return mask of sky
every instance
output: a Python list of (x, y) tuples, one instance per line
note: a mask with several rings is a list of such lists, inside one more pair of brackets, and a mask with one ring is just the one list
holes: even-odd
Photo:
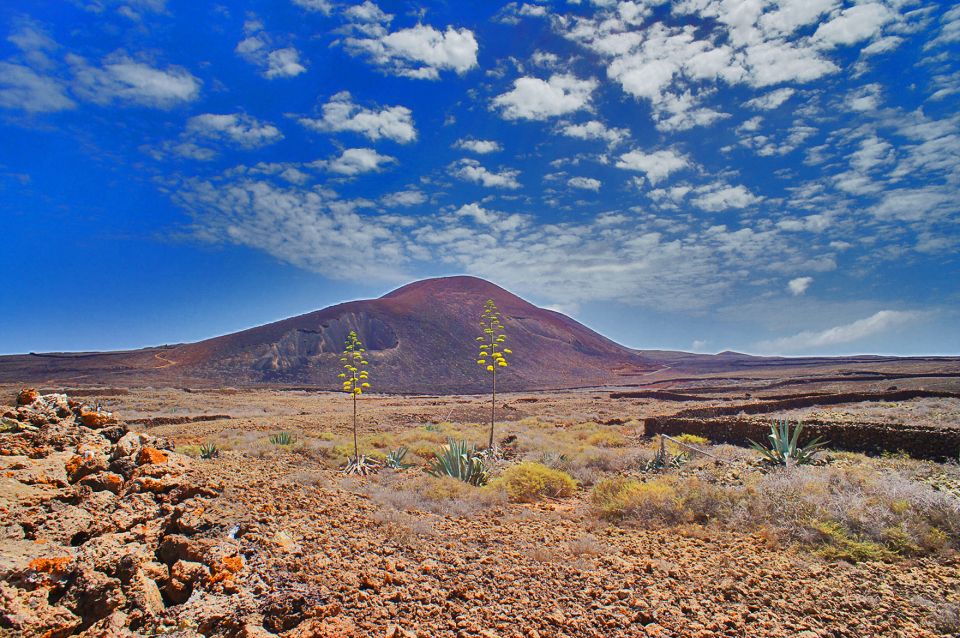
[(6, 288), (0, 322), (0, 353), (121, 349), (200, 340), (354, 299), (375, 297), (412, 280), (459, 273), (484, 277), (535, 303), (561, 311), (629, 347), (764, 354), (960, 354), (960, 6), (925, 0), (744, 0), (373, 3), (297, 0), (202, 3), (177, 0), (13, 0), (0, 6), (0, 218), (5, 237), (0, 273)]

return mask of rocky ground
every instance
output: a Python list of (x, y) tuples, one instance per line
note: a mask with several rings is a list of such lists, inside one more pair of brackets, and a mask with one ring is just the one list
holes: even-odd
[[(309, 447), (265, 454), (238, 445), (207, 461), (174, 451), (204, 441), (218, 441), (234, 430), (343, 433), (347, 411), (341, 398), (281, 395), (270, 405), (263, 394), (179, 395), (145, 392), (111, 399), (109, 407), (137, 408), (137, 416), (231, 415), (231, 406), (241, 406), (231, 419), (129, 426), (118, 417), (60, 396), (25, 392), (5, 412), (0, 442), (0, 636), (240, 636), (254, 637), (371, 636), (558, 637), (669, 636), (916, 637), (953, 635), (960, 625), (960, 560), (955, 553), (885, 562), (829, 562), (806, 551), (776, 543), (765, 533), (734, 532), (694, 524), (652, 530), (604, 523), (591, 514), (583, 489), (571, 498), (527, 504), (493, 500), (446, 508), (407, 506), (417, 495), (396, 487), (415, 473), (385, 470), (375, 477), (344, 478), (333, 461)], [(630, 420), (669, 409), (650, 402), (610, 402), (588, 392), (573, 395), (507, 396), (505, 415), (515, 430), (537, 412), (559, 419)], [(483, 400), (469, 397), (408, 399), (381, 396), (368, 404), (371, 430), (386, 432), (443, 420), (483, 419)], [(171, 397), (188, 407), (179, 413), (171, 409)], [(256, 405), (274, 406), (258, 414)]]

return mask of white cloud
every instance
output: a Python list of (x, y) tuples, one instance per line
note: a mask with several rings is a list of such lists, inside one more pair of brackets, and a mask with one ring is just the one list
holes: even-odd
[(676, 171), (689, 167), (691, 163), (687, 157), (672, 150), (662, 150), (649, 153), (637, 150), (624, 153), (617, 162), (616, 167), (627, 170), (642, 172), (651, 185), (655, 185)]
[(883, 333), (893, 328), (911, 323), (921, 318), (923, 313), (912, 311), (882, 310), (866, 318), (820, 331), (803, 331), (792, 336), (761, 342), (758, 346), (759, 350), (765, 352), (788, 353), (824, 348), (854, 342), (867, 337)]
[(272, 39), (263, 29), (263, 24), (254, 17), (246, 21), (244, 25), (245, 38), (237, 44), (235, 51), (239, 56), (261, 69), (261, 74), (268, 79), (294, 77), (303, 73), (308, 69), (300, 62), (299, 52), (293, 47), (287, 47), (272, 49)]
[(328, 0), (292, 0), (294, 4), (306, 10), (311, 11), (320, 12), (326, 15), (329, 15), (332, 9), (332, 3)]
[(4, 62), (0, 62), (0, 107), (21, 110), (33, 113), (59, 111), (74, 108), (76, 104), (68, 95), (64, 83), (53, 77), (39, 73), (26, 66)]
[(411, 110), (403, 106), (394, 106), (370, 109), (364, 108), (354, 103), (349, 92), (344, 91), (334, 95), (322, 108), (322, 117), (318, 119), (308, 118), (298, 118), (300, 123), (314, 130), (330, 132), (350, 131), (358, 133), (372, 140), (384, 138), (403, 144), (415, 141), (417, 134)]
[(81, 97), (97, 104), (106, 104), (116, 101), (160, 108), (171, 108), (177, 105), (195, 100), (199, 94), (201, 82), (183, 67), (169, 66), (164, 69), (154, 67), (144, 62), (137, 61), (124, 54), (118, 53), (107, 57), (99, 67), (89, 65), (84, 58), (71, 54), (66, 57), (74, 74), (74, 90)]
[(566, 124), (561, 126), (560, 130), (564, 135), (575, 138), (589, 140), (602, 140), (612, 147), (628, 139), (630, 135), (628, 130), (623, 128), (610, 128), (606, 126), (601, 122), (596, 120), (591, 120), (581, 124)]
[(294, 77), (306, 71), (306, 67), (300, 63), (299, 53), (294, 47), (288, 47), (271, 51), (267, 54), (266, 63), (266, 67), (263, 73), (264, 77), (269, 79)]
[(492, 105), (500, 110), (505, 119), (520, 119), (543, 120), (579, 110), (588, 106), (593, 92), (597, 85), (596, 79), (581, 80), (570, 74), (555, 74), (547, 81), (532, 77), (522, 77), (515, 80), (513, 89), (494, 98)]
[(828, 48), (844, 45), (850, 45), (873, 37), (878, 34), (883, 26), (894, 19), (894, 14), (886, 7), (879, 3), (866, 3), (856, 5), (842, 11), (839, 15), (828, 22), (821, 24), (813, 35), (813, 40)]
[(567, 182), (570, 186), (578, 189), (591, 190), (595, 192), (599, 191), (602, 184), (599, 180), (591, 178), (579, 177), (572, 177)]
[(762, 110), (770, 110), (778, 108), (780, 106), (796, 93), (795, 89), (789, 88), (782, 88), (770, 92), (756, 98), (754, 98), (744, 103), (744, 107)]
[(266, 252), (281, 261), (335, 278), (355, 278), (359, 263), (366, 278), (394, 282), (408, 279), (401, 269), (408, 258), (396, 230), (402, 225), (393, 217), (362, 216), (351, 203), (337, 200), (328, 193), (286, 186), (281, 187), (266, 181), (244, 178), (237, 180), (187, 181), (174, 195), (174, 200), (194, 218), (192, 233), (200, 241), (248, 246)]
[(344, 150), (339, 157), (328, 160), (320, 160), (313, 162), (312, 166), (344, 175), (351, 176), (363, 173), (379, 171), (383, 166), (396, 162), (396, 158), (380, 154), (372, 148), (352, 148)]
[(521, 173), (517, 170), (505, 169), (498, 172), (493, 172), (484, 167), (476, 160), (464, 158), (451, 165), (450, 169), (452, 175), (462, 180), (481, 184), (486, 187), (517, 189), (521, 186), (516, 178)]
[(759, 21), (760, 26), (767, 32), (782, 34), (791, 34), (800, 27), (814, 23), (824, 14), (836, 8), (841, 4), (839, 0), (781, 0), (774, 4), (778, 9), (764, 14)]
[(486, 154), (494, 152), (500, 152), (502, 148), (499, 142), (491, 140), (463, 139), (459, 139), (452, 147), (458, 148), (479, 154)]
[(418, 205), (427, 201), (427, 197), (422, 191), (415, 189), (409, 189), (384, 195), (380, 200), (383, 205), (389, 207), (408, 207)]
[(741, 209), (759, 203), (763, 198), (752, 193), (745, 187), (741, 185), (733, 186), (720, 182), (697, 188), (694, 192), (698, 194), (691, 200), (694, 205), (703, 210), (714, 212), (731, 209)]
[(408, 78), (437, 80), (441, 71), (450, 70), (462, 75), (477, 66), (478, 42), (470, 29), (448, 26), (444, 32), (428, 25), (418, 24), (412, 27), (390, 32), (387, 27), (394, 16), (385, 13), (369, 0), (361, 5), (353, 5), (346, 13), (357, 35), (343, 40), (348, 52), (355, 55), (366, 55), (375, 64), (394, 74)]
[(813, 277), (805, 276), (803, 277), (799, 277), (792, 279), (788, 282), (787, 288), (790, 293), (795, 296), (803, 295), (814, 281)]
[(250, 149), (262, 147), (283, 139), (282, 133), (272, 124), (262, 122), (245, 114), (216, 114), (208, 113), (192, 117), (188, 120), (186, 129), (188, 134), (213, 139), (225, 140), (244, 148)]

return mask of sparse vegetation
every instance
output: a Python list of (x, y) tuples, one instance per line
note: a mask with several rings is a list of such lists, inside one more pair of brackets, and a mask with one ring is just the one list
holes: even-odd
[(762, 445), (751, 440), (752, 447), (763, 455), (766, 460), (775, 465), (803, 465), (812, 463), (817, 452), (827, 444), (819, 437), (802, 445), (799, 445), (799, 438), (803, 430), (803, 424), (799, 421), (793, 429), (785, 418), (771, 425), (771, 431), (768, 435), (769, 446)]
[(489, 480), (489, 471), (484, 458), (478, 451), (474, 445), (468, 445), (466, 441), (449, 438), (446, 446), (435, 452), (435, 459), (428, 471), (431, 475), (439, 477), (446, 476), (454, 478), (471, 485), (478, 486), (485, 485)]
[(576, 490), (577, 485), (575, 480), (567, 473), (536, 462), (527, 461), (507, 468), (491, 485), (504, 489), (509, 500), (513, 502), (533, 502), (544, 497), (559, 498), (571, 496)]
[(219, 447), (214, 443), (205, 443), (200, 445), (199, 450), (199, 456), (201, 459), (208, 460), (219, 457), (220, 453)]
[(288, 432), (281, 432), (269, 436), (269, 441), (272, 445), (283, 446), (288, 446), (293, 444), (296, 440), (294, 436)]
[(413, 465), (404, 461), (408, 451), (407, 447), (402, 446), (394, 450), (388, 452), (385, 458), (385, 464), (388, 468), (401, 470), (413, 467)]

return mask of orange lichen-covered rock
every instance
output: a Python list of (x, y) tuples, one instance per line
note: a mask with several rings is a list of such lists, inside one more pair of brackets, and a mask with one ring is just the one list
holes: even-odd
[(93, 429), (97, 429), (116, 422), (112, 414), (99, 411), (89, 411), (81, 410), (80, 419), (83, 425)]
[(166, 462), (168, 458), (167, 453), (151, 447), (144, 447), (140, 449), (137, 458), (137, 465), (154, 464), (158, 464)]
[(44, 557), (32, 559), (28, 566), (30, 570), (39, 573), (55, 575), (63, 574), (67, 572), (70, 565), (73, 561), (73, 557), (69, 556), (59, 556), (61, 557), (42, 558)]
[(20, 406), (28, 405), (34, 403), (40, 396), (39, 392), (35, 389), (31, 388), (24, 388), (19, 393), (17, 397), (17, 405)]

